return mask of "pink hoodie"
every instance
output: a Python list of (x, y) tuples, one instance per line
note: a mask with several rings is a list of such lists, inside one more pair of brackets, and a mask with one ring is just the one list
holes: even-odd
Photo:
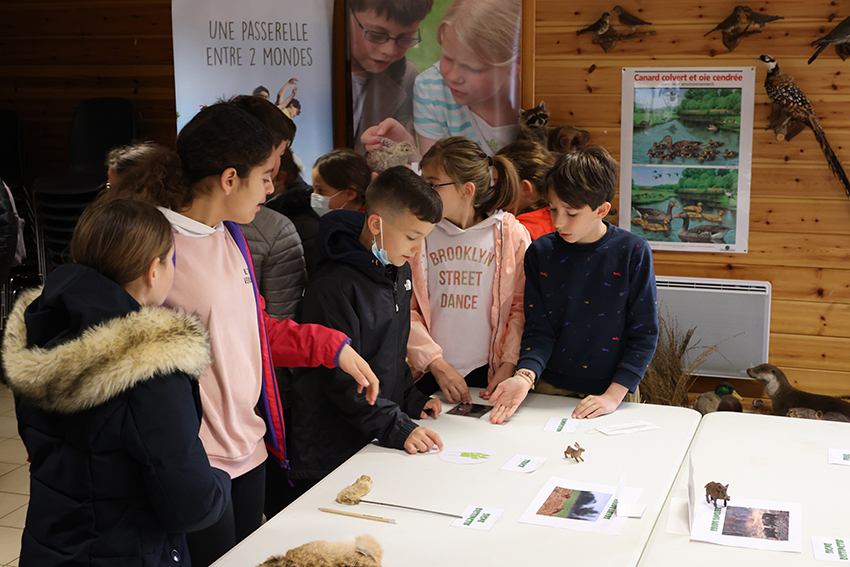
[[(492, 379), (494, 372), (502, 363), (517, 364), (524, 322), (524, 306), (523, 301), (525, 281), (524, 266), (524, 255), (531, 241), (528, 231), (509, 213), (503, 213), (502, 222), (494, 224), (496, 251), (496, 268), (498, 276), (493, 280), (493, 294), (494, 302), (491, 307), (491, 327), (493, 331), (488, 355), (489, 365), (488, 379)], [(421, 252), (411, 260), (413, 280), (413, 292), (411, 300), (411, 327), (408, 345), (408, 362), (416, 376), (424, 374), (432, 362), (442, 356), (443, 350), (430, 336), (431, 317), (430, 300), (427, 285), (427, 264)]]

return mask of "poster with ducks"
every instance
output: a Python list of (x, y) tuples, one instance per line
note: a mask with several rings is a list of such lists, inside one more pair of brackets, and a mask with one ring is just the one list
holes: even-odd
[(736, 68), (623, 68), (622, 91), (620, 203), (619, 226), (646, 238), (653, 250), (667, 250), (746, 253), (748, 244), (755, 72), (755, 67)]

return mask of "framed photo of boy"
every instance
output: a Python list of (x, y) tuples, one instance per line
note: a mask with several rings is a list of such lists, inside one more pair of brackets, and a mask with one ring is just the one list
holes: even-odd
[(418, 150), (409, 161), (414, 162), (437, 140), (447, 136), (463, 136), (475, 140), (489, 156), (515, 140), (518, 130), (518, 112), (520, 107), (522, 22), (523, 0), (345, 0), (345, 38), (346, 144), (362, 154), (381, 144), (379, 137), (393, 141), (413, 143)]

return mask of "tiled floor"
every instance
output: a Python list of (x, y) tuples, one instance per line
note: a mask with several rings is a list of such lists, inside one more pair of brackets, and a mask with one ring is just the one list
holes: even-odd
[(12, 393), (5, 387), (0, 384), (0, 566), (17, 566), (23, 529), (29, 496), (29, 475), (25, 449), (18, 435)]

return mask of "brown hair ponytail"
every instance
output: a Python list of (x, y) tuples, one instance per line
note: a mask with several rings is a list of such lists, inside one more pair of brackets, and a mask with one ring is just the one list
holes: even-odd
[[(520, 180), (516, 169), (510, 160), (502, 156), (490, 157), (472, 140), (462, 137), (447, 137), (439, 140), (430, 148), (423, 158), (420, 165), (424, 168), (430, 164), (441, 168), (454, 183), (460, 185), (470, 182), (475, 186), (474, 206), (477, 210), (486, 211), (502, 209), (512, 213), (520, 193)], [(495, 169), (498, 180), (494, 186), (492, 183), (491, 166)]]

